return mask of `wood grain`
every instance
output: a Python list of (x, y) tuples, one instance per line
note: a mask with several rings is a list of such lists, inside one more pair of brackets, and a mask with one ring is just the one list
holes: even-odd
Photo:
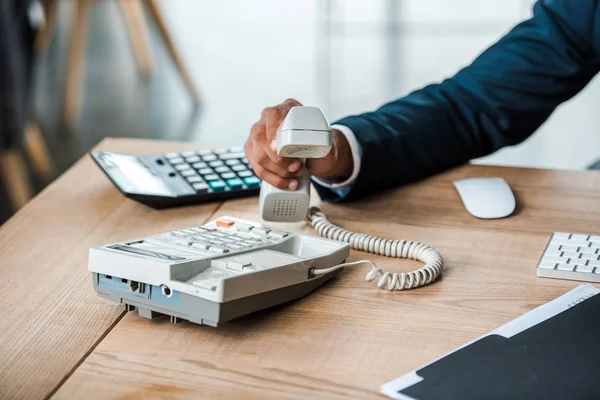
[[(126, 198), (119, 193), (87, 155), (65, 174), (52, 184), (0, 228), (0, 316), (0, 398), (44, 398), (53, 392), (123, 313), (121, 307), (96, 296), (87, 267), (88, 249), (94, 246), (138, 237), (153, 232), (160, 232), (204, 222), (218, 208), (219, 203), (161, 211), (153, 210)], [(125, 152), (156, 152), (189, 149), (189, 144), (136, 140), (113, 140), (104, 140), (99, 148)]]
[[(438, 249), (446, 261), (443, 277), (433, 285), (406, 292), (386, 292), (363, 280), (367, 268), (347, 269), (331, 282), (303, 299), (242, 318), (217, 329), (185, 323), (171, 325), (166, 320), (148, 321), (131, 312), (123, 318), (54, 396), (63, 400), (83, 396), (93, 399), (120, 398), (308, 399), (384, 398), (377, 393), (381, 384), (420, 366), (546, 302), (579, 285), (575, 282), (536, 278), (535, 266), (551, 231), (568, 231), (600, 234), (600, 172), (570, 172), (476, 166), (466, 166), (417, 184), (391, 191), (354, 203), (322, 206), (332, 220), (350, 229), (392, 238), (408, 238), (422, 241)], [(470, 176), (501, 176), (513, 186), (519, 205), (516, 214), (507, 219), (486, 221), (476, 219), (467, 214), (450, 182), (455, 179)], [(257, 198), (228, 201), (216, 214), (258, 220)], [(413, 261), (399, 261), (352, 252), (351, 261), (368, 257), (392, 272), (413, 269), (419, 264)], [(311, 232), (303, 223), (285, 226)]]

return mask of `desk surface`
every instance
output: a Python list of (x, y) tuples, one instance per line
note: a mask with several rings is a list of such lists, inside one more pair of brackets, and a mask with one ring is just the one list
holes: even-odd
[[(303, 299), (249, 316), (216, 329), (184, 322), (173, 326), (167, 319), (150, 321), (96, 296), (87, 267), (87, 254), (89, 247), (203, 223), (214, 216), (227, 214), (258, 221), (257, 198), (160, 211), (156, 211), (124, 198), (86, 156), (0, 228), (0, 392), (2, 398), (232, 398), (383, 398), (378, 392), (380, 384), (428, 362), (579, 285), (575, 282), (536, 278), (535, 265), (552, 231), (567, 231), (600, 234), (600, 171), (556, 171), (471, 165), (355, 203), (321, 206), (331, 219), (347, 228), (390, 238), (421, 240), (439, 250), (447, 263), (441, 279), (430, 286), (406, 292), (386, 292), (365, 281), (366, 267), (348, 268), (330, 283)], [(475, 219), (466, 212), (450, 182), (456, 179), (475, 176), (500, 176), (507, 180), (517, 197), (518, 209), (510, 218), (487, 221)], [(98, 146), (101, 150), (147, 153), (195, 148), (189, 144), (141, 140), (107, 139)], [(350, 260), (370, 258), (390, 271), (413, 270), (418, 263), (368, 256), (353, 251)], [(295, 227), (310, 233), (310, 229), (300, 224)]]

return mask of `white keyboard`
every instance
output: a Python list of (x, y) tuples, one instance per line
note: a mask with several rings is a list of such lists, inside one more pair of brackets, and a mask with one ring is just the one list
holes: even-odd
[(581, 234), (559, 233), (554, 233), (551, 237), (537, 265), (537, 276), (543, 277), (574, 280), (585, 281), (600, 283), (600, 236)]

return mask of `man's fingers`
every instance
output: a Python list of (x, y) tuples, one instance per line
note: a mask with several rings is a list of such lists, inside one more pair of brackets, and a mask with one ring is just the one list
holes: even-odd
[[(302, 164), (297, 160), (281, 158), (283, 160), (279, 163), (274, 163), (268, 155), (260, 145), (260, 144), (255, 142), (253, 152), (253, 157), (257, 164), (269, 171), (274, 173), (282, 177), (290, 178), (295, 177), (302, 171)], [(299, 165), (294, 165), (293, 171), (290, 171), (290, 165), (295, 162)]]
[(258, 162), (258, 161), (255, 157), (254, 152), (248, 148), (252, 145), (247, 143), (246, 147), (247, 153), (247, 157), (252, 167), (254, 172), (261, 180), (265, 181), (278, 188), (285, 190), (294, 190), (297, 188), (298, 184), (297, 180), (293, 178), (289, 178), (283, 177), (272, 172), (268, 170)]

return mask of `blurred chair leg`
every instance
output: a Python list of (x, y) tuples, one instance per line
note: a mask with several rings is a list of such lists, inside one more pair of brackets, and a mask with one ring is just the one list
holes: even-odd
[(68, 55), (66, 76), (65, 83), (65, 94), (63, 115), (63, 119), (69, 126), (73, 126), (78, 116), (81, 97), (80, 89), (82, 76), (82, 72), (85, 54), (85, 46), (88, 21), (89, 0), (78, 0), (71, 2), (72, 6), (72, 18), (69, 35)]
[(0, 173), (2, 176), (13, 211), (16, 211), (24, 206), (33, 196), (33, 188), (30, 182), (25, 162), (19, 149), (9, 149), (5, 150), (0, 150)]
[(183, 81), (193, 100), (196, 105), (200, 104), (200, 99), (195, 86), (181, 58), (169, 33), (165, 22), (160, 12), (160, 9), (155, 0), (146, 0), (150, 13), (154, 19), (159, 32), (163, 39), (169, 53)]
[(41, 133), (37, 124), (30, 122), (27, 126), (24, 137), (25, 141), (25, 150), (34, 171), (40, 179), (46, 183), (50, 182), (55, 172), (54, 163), (47, 147), (46, 141)]
[(137, 61), (138, 67), (144, 77), (148, 77), (152, 72), (153, 67), (150, 42), (147, 27), (144, 18), (142, 5), (139, 0), (119, 0), (119, 1), (128, 30), (131, 43)]
[(37, 35), (35, 45), (36, 51), (40, 54), (44, 54), (48, 46), (51, 41), (55, 31), (57, 19), (59, 0), (44, 0), (42, 3), (43, 11), (44, 9), (45, 22)]

